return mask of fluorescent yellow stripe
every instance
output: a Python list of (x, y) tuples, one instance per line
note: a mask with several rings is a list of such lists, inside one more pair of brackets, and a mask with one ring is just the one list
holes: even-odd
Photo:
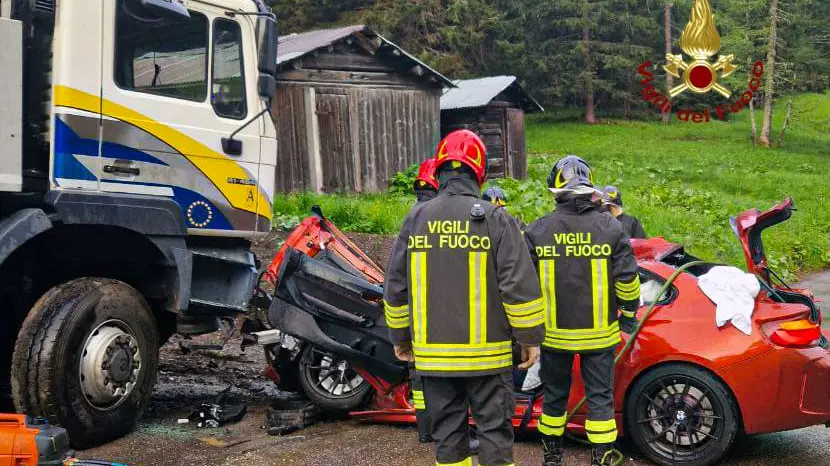
[(604, 338), (593, 339), (567, 340), (546, 337), (543, 343), (543, 346), (555, 349), (559, 349), (571, 351), (580, 351), (606, 349), (617, 345), (621, 342), (620, 333), (616, 331), (614, 335)]
[(639, 276), (635, 275), (634, 278), (627, 282), (619, 281), (615, 282), (615, 289), (622, 291), (632, 291), (636, 289), (639, 289), (640, 285), (640, 281)]
[(467, 459), (454, 463), (444, 463), (436, 462), (436, 466), (473, 466), (473, 463), (471, 458), (467, 458)]
[(599, 285), (599, 269), (597, 260), (591, 260), (592, 280), (591, 278), (592, 299), (593, 319), (593, 329), (599, 328), (600, 316), (600, 301), (598, 289)]
[(585, 424), (586, 433), (590, 442), (594, 444), (603, 444), (616, 442), (618, 434), (615, 419), (604, 421), (597, 421), (587, 420)]
[(516, 315), (520, 315), (524, 313), (534, 312), (543, 306), (543, 303), (541, 298), (535, 300), (524, 303), (512, 304), (504, 303), (505, 310), (509, 313)]
[(627, 292), (625, 293), (618, 291), (616, 293), (617, 298), (624, 301), (633, 301), (638, 299), (640, 294), (640, 293), (639, 289), (632, 292)]
[(420, 371), (447, 372), (474, 371), (481, 371), (512, 367), (512, 354), (490, 358), (477, 358), (473, 360), (463, 360), (456, 358), (416, 358), (416, 369)]
[(251, 186), (229, 183), (228, 178), (245, 179), (256, 178), (259, 174), (249, 174), (233, 159), (217, 152), (179, 131), (119, 104), (79, 90), (63, 86), (54, 86), (54, 105), (75, 108), (95, 113), (101, 113), (106, 116), (127, 122), (158, 138), (179, 152), (199, 169), (220, 191), (234, 208), (257, 214), (269, 219), (272, 217), (271, 204), (263, 193), (257, 188), (257, 201), (254, 206), (247, 202)]
[(471, 251), (468, 255), (468, 293), (469, 343), (474, 344), (482, 342), (476, 338), (479, 327), (479, 315), (477, 305), (478, 297), (476, 265), (476, 253)]
[(486, 276), (487, 252), (469, 252), (468, 257), (469, 329), (469, 340), (471, 344), (480, 344), (487, 341), (486, 335), (487, 321), (487, 287)]
[(478, 277), (479, 289), (480, 311), (480, 343), (484, 343), (487, 342), (487, 321), (488, 309), (487, 305), (488, 298), (487, 279), (486, 275), (487, 267), (487, 252), (477, 252), (478, 262)]
[(543, 413), (538, 422), (537, 429), (542, 435), (553, 436), (560, 436), (564, 435), (567, 416), (567, 414), (560, 416), (550, 416)]
[(545, 324), (544, 323), (544, 313), (538, 310), (533, 316), (518, 318), (508, 315), (508, 319), (511, 327), (518, 328), (530, 328)]
[(404, 311), (392, 311), (388, 309), (385, 311), (385, 315), (390, 316), (396, 318), (407, 317), (409, 314), (408, 309), (402, 310)]
[(610, 335), (619, 329), (619, 326), (618, 322), (614, 322), (609, 326), (603, 329), (548, 329), (546, 333), (549, 335), (568, 337), (589, 338)]
[(387, 312), (396, 313), (404, 313), (402, 312), (408, 313), (409, 309), (408, 303), (399, 306), (395, 306), (388, 302), (389, 301), (383, 300), (384, 308)]
[(389, 328), (400, 329), (407, 328), (410, 326), (409, 317), (397, 318), (392, 318), (387, 315), (386, 320), (387, 325)]
[(605, 338), (613, 336), (620, 331), (619, 322), (615, 322), (605, 329), (597, 330), (581, 330), (558, 329), (550, 330), (546, 332), (546, 337), (554, 339), (570, 340), (571, 341), (587, 340)]
[(544, 303), (547, 321), (546, 322), (546, 327), (552, 329), (556, 327), (556, 316), (557, 308), (555, 282), (555, 260), (544, 260), (540, 262), (539, 274), (540, 272), (540, 281), (542, 288), (542, 298)]
[(420, 310), (422, 318), (422, 337), (421, 342), (426, 342), (428, 338), (427, 295), (427, 288), (428, 284), (427, 279), (426, 251), (418, 253), (420, 257), (419, 262), (419, 274), (421, 282), (419, 301), (420, 305)]
[(417, 343), (422, 343), (426, 342), (426, 330), (427, 326), (426, 307), (426, 252), (412, 252), (410, 255), (410, 289), (413, 320), (413, 340)]
[(462, 363), (485, 362), (497, 362), (502, 360), (506, 357), (512, 357), (512, 353), (510, 354), (504, 353), (506, 354), (484, 355), (480, 355), (461, 357), (435, 356), (427, 356), (420, 358), (421, 361), (428, 362), (441, 362), (452, 363), (457, 362)]
[(631, 318), (636, 316), (636, 312), (635, 311), (631, 311), (621, 310), (621, 313), (624, 317)]
[(610, 294), (608, 279), (608, 261), (605, 259), (599, 259), (600, 273), (601, 293), (599, 299), (601, 300), (599, 328), (604, 328), (608, 326), (609, 316), (609, 311), (608, 298)]
[(422, 391), (412, 390), (413, 400), (413, 405), (416, 410), (425, 410), (425, 400), (424, 395)]

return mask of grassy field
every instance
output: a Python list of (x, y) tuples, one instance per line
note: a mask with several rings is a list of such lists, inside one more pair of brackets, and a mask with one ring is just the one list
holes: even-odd
[[(584, 157), (594, 166), (597, 183), (617, 185), (622, 191), (628, 212), (640, 218), (649, 234), (685, 244), (690, 252), (704, 258), (737, 265), (743, 264), (740, 248), (729, 227), (728, 217), (748, 208), (767, 208), (789, 196), (793, 197), (798, 210), (790, 221), (767, 231), (765, 242), (773, 266), (787, 274), (830, 267), (830, 206), (830, 195), (830, 94), (809, 94), (793, 97), (793, 119), (780, 148), (753, 148), (749, 140), (750, 126), (746, 108), (734, 121), (697, 124), (674, 121), (668, 126), (658, 123), (610, 121), (590, 126), (578, 123), (551, 123), (542, 115), (530, 118), (527, 127), (530, 179), (522, 182), (511, 180), (497, 181), (512, 195), (510, 210), (528, 222), (552, 208), (552, 200), (543, 183), (556, 157), (570, 152)], [(395, 233), (413, 201), (412, 197), (396, 195), (324, 195), (299, 194), (277, 197), (275, 208), (277, 226), (289, 227), (316, 203), (344, 230), (376, 233)], [(787, 99), (781, 99), (775, 113), (775, 139), (783, 121)]]

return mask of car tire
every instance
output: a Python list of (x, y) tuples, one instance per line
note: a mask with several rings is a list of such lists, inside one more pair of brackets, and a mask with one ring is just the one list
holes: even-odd
[(67, 430), (73, 446), (80, 449), (96, 446), (122, 436), (132, 430), (146, 408), (154, 386), (158, 364), (159, 337), (155, 319), (145, 299), (131, 286), (115, 280), (100, 278), (80, 278), (55, 287), (40, 298), (29, 312), (18, 334), (12, 358), (12, 390), (16, 409), (29, 415), (43, 417)]
[[(299, 370), (299, 382), (305, 394), (315, 405), (324, 410), (338, 412), (348, 412), (363, 406), (371, 390), (371, 385), (356, 373), (348, 362), (341, 360), (329, 353), (313, 346), (307, 346), (300, 357)], [(348, 390), (345, 386), (348, 381)]]
[(670, 364), (655, 368), (644, 375), (630, 388), (626, 398), (624, 417), (627, 437), (652, 461), (662, 466), (708, 466), (719, 462), (733, 445), (739, 433), (739, 409), (728, 388), (712, 374), (700, 368), (684, 364)]

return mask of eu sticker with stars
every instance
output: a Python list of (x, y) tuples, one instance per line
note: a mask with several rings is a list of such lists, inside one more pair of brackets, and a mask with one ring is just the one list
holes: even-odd
[(203, 228), (209, 225), (213, 217), (213, 213), (212, 209), (208, 203), (203, 201), (196, 201), (189, 205), (186, 211), (189, 224), (197, 228)]

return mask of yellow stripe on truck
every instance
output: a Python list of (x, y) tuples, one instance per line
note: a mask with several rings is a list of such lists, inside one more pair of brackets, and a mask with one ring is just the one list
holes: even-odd
[(250, 186), (238, 184), (228, 184), (227, 178), (250, 179), (250, 175), (232, 159), (211, 149), (198, 141), (164, 124), (121, 105), (82, 91), (64, 86), (54, 86), (54, 105), (74, 108), (96, 113), (127, 122), (151, 134), (174, 148), (198, 168), (219, 190), (234, 208), (260, 215), (268, 219), (272, 217), (271, 204), (263, 193), (257, 188), (258, 201), (255, 208), (249, 207), (247, 202)]

